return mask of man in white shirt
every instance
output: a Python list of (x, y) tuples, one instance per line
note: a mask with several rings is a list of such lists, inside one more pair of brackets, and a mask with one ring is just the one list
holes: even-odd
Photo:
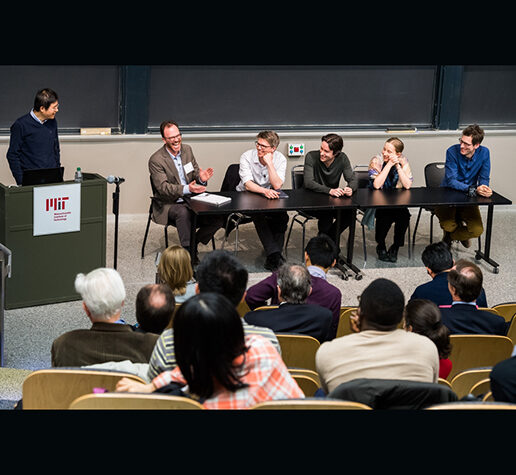
[[(287, 161), (285, 156), (277, 150), (280, 140), (278, 135), (273, 131), (262, 131), (256, 136), (255, 149), (247, 150), (240, 158), (240, 166), (239, 170), (240, 182), (236, 187), (236, 191), (248, 191), (262, 194), (269, 199), (279, 199), (279, 192), (285, 180), (286, 167)], [(286, 261), (282, 254), (285, 232), (287, 228), (289, 218), (287, 212), (274, 212), (269, 214), (262, 213), (253, 215), (253, 220), (259, 238), (264, 248), (267, 258), (264, 265), (265, 269), (273, 271)]]

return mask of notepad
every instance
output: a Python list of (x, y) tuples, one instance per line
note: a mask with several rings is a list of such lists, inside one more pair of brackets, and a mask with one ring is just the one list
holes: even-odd
[(202, 193), (200, 194), (192, 197), (191, 200), (199, 201), (211, 204), (218, 206), (222, 205), (226, 203), (231, 202), (231, 198), (219, 195), (217, 195), (206, 193)]

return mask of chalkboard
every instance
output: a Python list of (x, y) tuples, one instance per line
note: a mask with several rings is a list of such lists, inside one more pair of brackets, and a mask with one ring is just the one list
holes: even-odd
[(40, 65), (1, 65), (0, 73), (0, 131), (5, 133), (16, 119), (32, 110), (35, 95), (38, 90), (47, 87), (57, 91), (60, 107), (56, 117), (60, 131), (75, 130), (85, 127), (104, 127), (119, 128), (120, 117), (119, 108), (119, 67), (106, 65), (58, 65), (54, 66)]
[(495, 126), (516, 126), (516, 65), (499, 66), (483, 65), (480, 66), (465, 66), (463, 72), (461, 96), (460, 121), (462, 126), (474, 123)]
[(197, 65), (179, 66), (155, 65), (150, 70), (149, 105), (149, 129), (156, 128), (165, 119), (177, 120), (183, 129), (289, 128), (346, 127), (353, 126), (368, 127), (406, 125), (418, 127), (431, 127), (433, 123), (437, 77), (437, 66), (426, 65), (406, 66), (359, 66), (319, 65), (315, 66), (213, 65), (201, 66)]

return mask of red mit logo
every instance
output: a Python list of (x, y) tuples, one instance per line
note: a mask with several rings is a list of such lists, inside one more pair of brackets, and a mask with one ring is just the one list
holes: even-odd
[(64, 210), (66, 201), (69, 200), (69, 197), (60, 197), (58, 198), (47, 198), (46, 201), (46, 211), (50, 211), (48, 210), (53, 209), (56, 211), (60, 210)]

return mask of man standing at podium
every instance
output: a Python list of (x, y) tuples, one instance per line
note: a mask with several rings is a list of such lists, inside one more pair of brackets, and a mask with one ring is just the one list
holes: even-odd
[(60, 167), (60, 152), (57, 122), (55, 118), (59, 106), (57, 92), (47, 88), (38, 91), (35, 97), (33, 110), (16, 120), (10, 129), (10, 142), (6, 156), (12, 173), (18, 185), (22, 185), (23, 171), (28, 169), (51, 168)]
[[(160, 127), (161, 134), (164, 145), (150, 157), (148, 164), (154, 195), (158, 200), (153, 202), (153, 213), (156, 223), (164, 225), (173, 221), (177, 229), (181, 245), (191, 253), (193, 265), (197, 264), (197, 249), (190, 250), (191, 224), (191, 212), (184, 202), (183, 196), (205, 192), (208, 180), (213, 176), (213, 168), (202, 169), (198, 166), (191, 147), (182, 143), (182, 136), (178, 125), (173, 121), (163, 121)], [(198, 222), (199, 228), (196, 234), (196, 243), (208, 244), (217, 230), (223, 226), (223, 218), (217, 216), (209, 217), (201, 216)]]

